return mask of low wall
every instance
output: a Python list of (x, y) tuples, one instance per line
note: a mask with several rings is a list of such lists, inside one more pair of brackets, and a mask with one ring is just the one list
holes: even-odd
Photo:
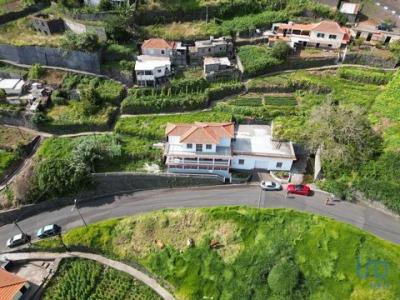
[(138, 190), (145, 190), (165, 188), (186, 187), (192, 187), (217, 185), (224, 184), (216, 177), (201, 177), (197, 175), (192, 176), (184, 175), (162, 174), (152, 174), (128, 172), (118, 172), (116, 173), (101, 173), (93, 174), (94, 183), (93, 188), (83, 192), (54, 200), (50, 200), (35, 204), (28, 205), (18, 208), (4, 211), (0, 211), (0, 226), (11, 223), (18, 218), (20, 220), (27, 218), (45, 211), (55, 210), (68, 205), (72, 205), (75, 198), (81, 203), (97, 200), (102, 198), (120, 194), (131, 193)]
[(47, 3), (41, 2), (43, 3), (38, 3), (31, 6), (25, 8), (19, 11), (16, 11), (10, 12), (0, 15), (0, 25), (25, 17), (31, 14), (41, 10), (50, 5)]
[(16, 63), (29, 65), (38, 64), (49, 66), (73, 69), (99, 74), (100, 74), (100, 64), (101, 56), (99, 52), (93, 53), (78, 51), (68, 51), (57, 48), (34, 46), (16, 46), (5, 44), (0, 44), (0, 59), (12, 61)]
[(344, 60), (344, 63), (349, 64), (356, 64), (369, 66), (374, 67), (389, 69), (395, 68), (397, 64), (397, 63), (396, 59), (392, 58), (385, 58), (373, 55), (364, 54), (360, 53), (347, 53)]
[(98, 26), (91, 26), (87, 25), (68, 19), (64, 18), (63, 20), (66, 27), (68, 29), (75, 33), (80, 34), (85, 33), (91, 31), (91, 32), (95, 32), (97, 36), (98, 36), (100, 41), (106, 41), (107, 39), (106, 33), (104, 27)]

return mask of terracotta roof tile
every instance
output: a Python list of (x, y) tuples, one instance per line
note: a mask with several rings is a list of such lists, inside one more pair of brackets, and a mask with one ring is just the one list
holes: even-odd
[(331, 21), (322, 21), (319, 23), (315, 24), (314, 28), (311, 30), (332, 33), (346, 33), (345, 29), (340, 26), (337, 22)]
[(145, 40), (142, 45), (142, 48), (161, 49), (172, 49), (176, 48), (176, 43), (173, 41), (167, 41), (163, 39), (157, 38), (153, 38), (151, 39)]
[(204, 144), (209, 143), (214, 144), (218, 144), (221, 138), (233, 138), (234, 134), (234, 124), (230, 122), (228, 123), (207, 123), (197, 122), (194, 124), (167, 124), (166, 131), (166, 135), (171, 136), (179, 136), (181, 142), (190, 143), (195, 143)]
[(8, 272), (0, 267), (0, 300), (9, 300), (14, 299), (14, 297), (18, 292), (25, 284), (28, 281), (18, 276)]

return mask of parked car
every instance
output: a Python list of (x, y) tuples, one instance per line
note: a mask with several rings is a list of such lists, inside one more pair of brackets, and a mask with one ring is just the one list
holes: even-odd
[(278, 183), (270, 181), (262, 181), (260, 184), (261, 189), (265, 190), (266, 191), (277, 191), (282, 189), (282, 186)]
[(298, 185), (292, 184), (288, 184), (287, 189), (288, 193), (302, 195), (306, 196), (310, 196), (312, 192), (309, 186), (301, 184), (296, 184)]
[(25, 244), (29, 242), (31, 238), (29, 235), (20, 233), (22, 234), (20, 234), (14, 235), (14, 236), (7, 240), (6, 246), (10, 248), (18, 246)]
[(56, 235), (60, 233), (61, 232), (61, 228), (59, 225), (55, 224), (49, 224), (51, 225), (47, 225), (41, 228), (37, 231), (37, 237), (40, 238), (44, 238)]

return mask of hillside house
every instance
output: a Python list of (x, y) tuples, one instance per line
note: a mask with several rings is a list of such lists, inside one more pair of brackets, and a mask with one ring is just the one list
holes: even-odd
[(227, 179), (231, 178), (230, 170), (232, 169), (249, 171), (257, 169), (290, 171), (293, 162), (296, 158), (292, 143), (275, 142), (272, 138), (271, 131), (271, 127), (266, 125), (240, 125), (235, 129), (234, 123), (205, 123), (197, 122), (193, 124), (168, 124), (165, 132), (167, 139), (165, 146), (164, 152), (166, 159), (166, 164), (169, 172), (178, 173), (216, 174), (222, 176)]
[(211, 36), (209, 40), (195, 41), (195, 45), (190, 47), (189, 46), (190, 57), (195, 60), (200, 59), (206, 56), (224, 56), (233, 57), (233, 46), (232, 41), (223, 37), (215, 39)]
[(0, 300), (16, 300), (20, 299), (26, 292), (30, 286), (29, 282), (25, 279), (11, 273), (0, 267)]
[(168, 78), (172, 75), (171, 62), (170, 58), (165, 56), (158, 57), (154, 56), (141, 55), (137, 57), (137, 60), (135, 66), (135, 72), (138, 86), (150, 86), (154, 87), (162, 84), (168, 81)]
[(212, 73), (216, 73), (230, 68), (231, 67), (231, 63), (228, 57), (206, 57), (204, 58), (203, 69), (204, 75), (207, 75)]
[(185, 65), (187, 61), (186, 57), (187, 51), (186, 47), (182, 47), (180, 42), (171, 41), (167, 41), (163, 39), (159, 38), (153, 38), (144, 41), (141, 47), (141, 51), (143, 55), (151, 56), (164, 57), (168, 57), (171, 59), (171, 63), (177, 65)]
[(380, 43), (387, 44), (400, 40), (400, 28), (383, 28), (379, 21), (372, 19), (368, 19), (367, 21), (356, 23), (351, 29), (351, 34), (353, 38), (357, 39), (361, 38), (365, 40), (365, 42), (372, 44)]
[(291, 22), (287, 23), (276, 23), (272, 25), (273, 38), (285, 40), (292, 48), (303, 47), (309, 47), (339, 49), (337, 48), (345, 47), (350, 41), (350, 31), (346, 28), (340, 26), (337, 22), (331, 21), (320, 21), (322, 22), (310, 24), (299, 24)]
[(349, 23), (355, 23), (357, 20), (359, 13), (361, 9), (361, 5), (360, 3), (356, 3), (342, 2), (340, 9), (339, 8), (340, 13), (344, 14), (346, 16)]

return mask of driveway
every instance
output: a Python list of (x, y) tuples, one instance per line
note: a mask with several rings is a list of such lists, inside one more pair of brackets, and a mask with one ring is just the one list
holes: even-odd
[[(258, 186), (226, 185), (227, 186), (155, 190), (117, 196), (106, 197), (82, 204), (80, 210), (86, 222), (91, 223), (115, 217), (119, 217), (168, 208), (176, 208), (205, 207), (223, 205), (245, 205), (256, 207), (259, 200), (260, 190)], [(325, 205), (326, 195), (317, 191), (312, 197), (294, 196), (287, 198), (284, 191), (279, 192), (263, 192), (261, 199), (262, 207), (273, 208), (283, 207), (296, 209), (330, 217), (356, 226), (389, 241), (400, 243), (400, 220), (373, 209), (346, 202), (336, 202), (332, 205)], [(41, 213), (18, 222), (19, 226), (34, 237), (35, 230), (47, 224), (56, 223), (62, 226), (66, 230), (84, 225), (76, 210), (72, 211), (72, 205), (55, 210)], [(5, 242), (10, 236), (18, 233), (18, 229), (12, 224), (0, 226), (0, 251), (6, 251)]]

